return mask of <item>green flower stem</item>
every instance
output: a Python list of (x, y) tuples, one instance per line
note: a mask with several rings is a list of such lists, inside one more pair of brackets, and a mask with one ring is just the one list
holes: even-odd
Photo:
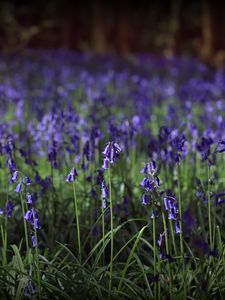
[(175, 256), (177, 256), (177, 249), (175, 239), (174, 233), (174, 229), (173, 224), (171, 218), (169, 221), (170, 226), (170, 230), (172, 239), (173, 247)]
[(209, 237), (210, 249), (213, 250), (213, 246), (212, 229), (211, 212), (211, 205), (210, 188), (210, 167), (208, 164), (207, 171), (207, 183), (208, 183), (207, 187), (208, 191), (207, 189), (208, 199), (208, 217), (209, 233)]
[(112, 281), (113, 263), (113, 259), (114, 245), (114, 241), (113, 224), (113, 212), (112, 195), (111, 178), (111, 171), (110, 162), (109, 165), (108, 173), (109, 189), (109, 193), (110, 211), (110, 218), (111, 236), (111, 245), (110, 262), (110, 266), (109, 283), (109, 299), (110, 299), (112, 287)]
[[(105, 211), (102, 205), (102, 243), (104, 248), (105, 238), (105, 213), (104, 213)], [(103, 249), (103, 264), (104, 266), (105, 256), (105, 249)]]
[[(156, 224), (155, 217), (154, 214), (152, 219), (153, 221), (152, 225), (153, 225), (152, 231), (153, 229), (153, 246), (154, 252), (153, 260), (153, 264), (154, 280), (156, 277), (156, 263), (157, 265), (156, 260), (157, 254), (156, 237)], [(157, 284), (155, 280), (154, 281), (154, 299), (156, 299), (157, 295)]]
[(4, 248), (5, 250), (5, 235), (2, 223), (1, 225), (1, 230), (2, 244), (2, 250), (3, 248), (2, 255), (2, 265), (5, 266), (6, 264), (6, 260), (5, 253)]
[[(164, 227), (165, 236), (166, 252), (167, 255), (169, 255), (169, 248), (168, 237), (168, 233), (166, 221), (164, 212), (162, 210), (163, 229)], [(172, 296), (172, 275), (171, 270), (170, 263), (168, 263), (169, 273), (169, 281), (170, 295), (170, 299)]]
[(224, 251), (224, 247), (222, 243), (221, 234), (220, 228), (217, 224), (217, 234), (218, 238), (219, 254), (222, 259), (223, 264), (223, 268), (225, 274), (225, 260)]
[(180, 168), (178, 163), (177, 165), (177, 173), (178, 189), (178, 199), (179, 213), (179, 217), (180, 221), (179, 219), (180, 231), (180, 251), (182, 258), (184, 255), (183, 241), (183, 237), (182, 220), (182, 209), (181, 194), (180, 177)]
[(75, 182), (73, 180), (73, 185), (74, 201), (74, 206), (76, 222), (77, 234), (78, 251), (79, 260), (81, 263), (81, 251), (80, 234), (79, 217), (78, 210), (76, 194)]
[(182, 219), (182, 207), (181, 194), (180, 177), (180, 167), (178, 163), (177, 166), (177, 172), (178, 190), (178, 198), (179, 214), (180, 236), (180, 252), (182, 260), (182, 269), (184, 293), (183, 296), (185, 300), (186, 298), (186, 274), (184, 258), (184, 253), (183, 240), (183, 236)]
[(26, 244), (27, 254), (29, 251), (29, 246), (28, 237), (27, 226), (25, 218), (24, 220), (25, 212), (24, 203), (21, 191), (20, 193), (20, 198), (22, 211), (23, 217), (22, 215), (23, 219), (24, 226), (25, 238)]
[(40, 274), (40, 268), (38, 248), (38, 240), (37, 236), (36, 221), (34, 214), (33, 212), (34, 224), (34, 231), (36, 243), (35, 249), (35, 253), (37, 266), (37, 274), (38, 286), (38, 290), (39, 300), (43, 299), (41, 297), (41, 291)]

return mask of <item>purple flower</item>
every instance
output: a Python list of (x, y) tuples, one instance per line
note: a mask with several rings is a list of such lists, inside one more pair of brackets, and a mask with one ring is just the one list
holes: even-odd
[(17, 181), (18, 177), (18, 171), (14, 171), (12, 177), (11, 175), (10, 183), (15, 183)]
[(151, 190), (154, 186), (154, 181), (150, 180), (149, 177), (146, 177), (142, 180), (141, 185), (145, 190), (147, 192)]
[(218, 141), (217, 148), (217, 152), (221, 153), (224, 152), (225, 152), (225, 141), (220, 141), (219, 143)]
[(67, 177), (66, 182), (75, 182), (76, 180), (76, 176), (77, 178), (78, 174), (75, 168), (72, 168), (70, 172)]
[(145, 205), (152, 203), (151, 202), (151, 196), (145, 193), (142, 195), (142, 204)]
[(156, 174), (157, 170), (156, 162), (155, 161), (151, 161), (150, 163), (145, 164), (144, 168), (141, 170), (141, 174), (142, 173), (153, 176)]
[(159, 247), (163, 246), (162, 245), (165, 241), (165, 232), (162, 233), (162, 235), (161, 233), (157, 242)]
[(102, 200), (102, 208), (106, 208), (106, 201), (108, 197), (109, 193), (109, 191), (108, 187), (103, 179), (102, 184), (102, 192), (101, 196)]
[(16, 171), (16, 165), (13, 159), (10, 158), (7, 160), (7, 164), (11, 173), (12, 173)]
[(34, 236), (33, 234), (31, 238), (32, 242), (32, 246), (35, 247), (37, 246), (37, 242), (35, 234)]
[(180, 233), (180, 223), (177, 221), (175, 224), (175, 233), (178, 233), (176, 234)]
[(104, 157), (102, 168), (106, 170), (109, 169), (110, 160), (106, 157), (105, 159)]
[(177, 220), (178, 216), (178, 206), (176, 198), (170, 191), (167, 191), (167, 193), (165, 197), (164, 198), (164, 204), (165, 208), (168, 212), (168, 219)]
[(14, 191), (17, 193), (20, 193), (21, 192), (22, 184), (20, 183), (18, 183)]
[(24, 184), (28, 186), (31, 184), (31, 181), (29, 177), (27, 176), (25, 176), (24, 179)]
[(6, 204), (5, 208), (5, 212), (8, 218), (11, 218), (13, 213), (14, 207), (13, 203), (10, 201), (9, 200)]
[(113, 142), (108, 142), (103, 152), (102, 152), (105, 158), (104, 159), (102, 168), (107, 169), (109, 168), (109, 164), (112, 164), (119, 159), (119, 155), (121, 154), (122, 150), (120, 146), (117, 143)]
[(225, 192), (220, 192), (216, 193), (212, 196), (215, 197), (215, 201), (216, 205), (219, 205), (225, 202)]
[(26, 196), (27, 202), (29, 204), (33, 204), (34, 200), (32, 195), (28, 192)]
[(36, 227), (36, 229), (40, 229), (40, 223), (38, 213), (35, 209), (31, 208), (33, 209), (28, 210), (25, 215), (24, 218), (24, 219), (28, 221), (31, 225)]
[(103, 175), (104, 171), (101, 169), (100, 169), (98, 170), (97, 171), (96, 184), (100, 186), (101, 186), (103, 179), (104, 181), (104, 176)]

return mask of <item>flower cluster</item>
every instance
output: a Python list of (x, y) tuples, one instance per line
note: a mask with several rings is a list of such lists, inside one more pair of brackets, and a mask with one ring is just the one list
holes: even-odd
[(141, 171), (141, 173), (145, 174), (145, 176), (141, 182), (141, 186), (144, 190), (144, 192), (142, 195), (142, 204), (146, 205), (151, 203), (152, 197), (150, 192), (159, 188), (160, 186), (160, 180), (158, 176), (158, 170), (155, 161), (150, 161), (152, 162), (147, 163)]
[(175, 195), (174, 196), (170, 190), (169, 189), (166, 193), (166, 194), (164, 197), (164, 206), (166, 211), (168, 211), (168, 219), (176, 221), (175, 222), (175, 229), (176, 233), (179, 233), (180, 231), (180, 227), (178, 219), (179, 215), (178, 204)]
[(119, 158), (120, 155), (122, 151), (121, 147), (115, 142), (108, 142), (103, 152), (104, 158), (102, 168), (106, 170), (107, 169), (109, 169), (110, 165), (110, 164), (114, 164)]
[[(23, 217), (31, 226), (32, 230), (31, 236), (32, 246), (35, 247), (37, 246), (37, 243), (35, 231), (40, 228), (40, 222), (37, 210), (34, 207), (35, 202), (35, 198), (27, 189), (31, 184), (32, 183), (29, 177), (24, 175), (18, 171), (16, 170), (15, 170), (12, 175), (10, 179), (10, 184), (17, 184), (15, 190), (14, 188), (15, 193), (22, 193), (26, 196), (25, 197), (27, 203), (28, 209)], [(13, 206), (12, 202), (8, 202), (6, 206), (6, 213), (8, 217), (11, 217), (12, 215), (13, 210), (14, 206)], [(21, 196), (21, 201), (24, 201), (23, 196)]]

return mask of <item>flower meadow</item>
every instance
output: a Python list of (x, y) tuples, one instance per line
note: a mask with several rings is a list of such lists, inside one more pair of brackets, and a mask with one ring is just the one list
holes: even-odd
[(28, 50), (22, 54), (0, 56), (0, 277), (0, 299), (188, 299), (224, 299), (225, 293), (225, 130), (225, 74), (223, 70), (210, 68), (194, 58), (180, 57), (165, 58), (156, 56), (139, 55), (127, 58), (105, 57), (61, 51)]

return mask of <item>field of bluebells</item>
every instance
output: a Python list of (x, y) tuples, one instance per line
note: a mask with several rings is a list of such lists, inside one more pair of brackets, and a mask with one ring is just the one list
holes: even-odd
[(221, 70), (211, 69), (193, 58), (166, 58), (140, 55), (126, 59), (115, 57), (98, 57), (88, 54), (77, 54), (61, 51), (28, 51), (22, 55), (1, 55), (0, 60), (0, 285), (0, 299), (194, 299), (224, 299), (225, 295), (225, 125), (225, 73)]

